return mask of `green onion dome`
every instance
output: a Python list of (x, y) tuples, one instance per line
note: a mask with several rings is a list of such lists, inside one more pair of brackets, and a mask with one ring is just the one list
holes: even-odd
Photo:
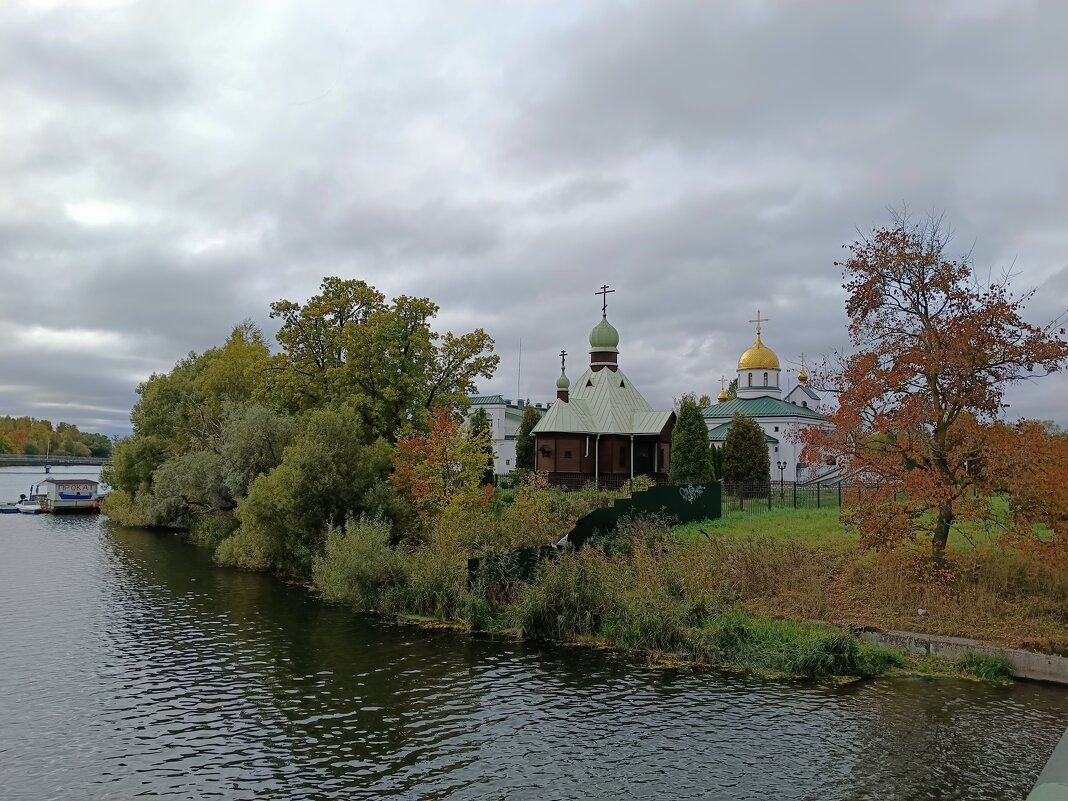
[(591, 331), (589, 339), (591, 352), (609, 352), (618, 353), (619, 333), (604, 317)]
[(562, 390), (568, 390), (570, 386), (570, 382), (566, 375), (562, 369), (561, 375), (558, 379), (556, 383), (557, 389)]

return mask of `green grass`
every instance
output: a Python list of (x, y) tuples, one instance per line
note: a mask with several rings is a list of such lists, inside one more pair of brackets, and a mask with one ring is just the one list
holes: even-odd
[(1012, 667), (1004, 651), (999, 651), (994, 654), (989, 654), (973, 652), (967, 654), (956, 662), (956, 666), (961, 672), (987, 681), (1006, 682), (1012, 679)]
[(857, 537), (846, 530), (839, 520), (838, 508), (819, 509), (776, 509), (751, 515), (729, 515), (718, 520), (691, 523), (673, 528), (676, 537), (685, 540), (706, 541), (705, 532), (714, 540), (729, 542), (743, 541), (759, 536), (784, 540), (801, 540), (814, 546), (854, 547), (857, 543)]

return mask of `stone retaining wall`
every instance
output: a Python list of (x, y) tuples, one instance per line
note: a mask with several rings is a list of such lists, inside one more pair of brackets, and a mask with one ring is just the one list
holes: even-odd
[(917, 655), (930, 656), (949, 661), (955, 661), (968, 653), (975, 652), (993, 655), (1003, 651), (1012, 665), (1014, 677), (1068, 684), (1068, 658), (1055, 655), (1037, 653), (1016, 649), (1003, 649), (973, 640), (963, 638), (899, 631), (864, 630), (857, 633), (861, 639), (874, 644)]

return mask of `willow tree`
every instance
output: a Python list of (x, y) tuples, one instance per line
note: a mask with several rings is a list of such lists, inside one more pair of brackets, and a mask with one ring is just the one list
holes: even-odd
[(968, 258), (954, 259), (945, 256), (947, 234), (935, 217), (917, 225), (899, 215), (893, 227), (878, 229), (849, 246), (849, 259), (842, 264), (852, 352), (824, 371), (821, 381), (838, 393), (838, 408), (829, 416), (833, 427), (807, 429), (804, 459), (810, 464), (833, 458), (851, 475), (873, 487), (842, 513), (844, 521), (858, 529), (863, 543), (876, 548), (894, 547), (908, 541), (928, 539), (934, 561), (941, 562), (954, 525), (964, 519), (1004, 525), (1023, 537), (1032, 531), (1036, 519), (1023, 504), (1010, 520), (999, 519), (990, 495), (1006, 488), (1013, 463), (1025, 463), (1036, 436), (1035, 427), (1005, 424), (1005, 391), (1010, 385), (1063, 368), (1068, 354), (1059, 321), (1038, 327), (1024, 321), (1022, 313), (1033, 292), (1012, 294), (1010, 274), (983, 283), (974, 272)]

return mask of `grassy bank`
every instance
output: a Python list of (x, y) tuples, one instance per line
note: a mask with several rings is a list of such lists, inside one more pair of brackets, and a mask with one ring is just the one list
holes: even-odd
[[(388, 525), (363, 519), (331, 532), (313, 571), (313, 584), (327, 600), (348, 604), (360, 611), (454, 622), (475, 630), (510, 632), (527, 638), (598, 644), (646, 653), (653, 659), (715, 664), (771, 675), (814, 677), (835, 676), (874, 676), (904, 664), (904, 658), (891, 651), (865, 644), (839, 628), (814, 623), (779, 620), (746, 611), (731, 581), (731, 566), (718, 551), (696, 542), (670, 542), (670, 529), (656, 521), (638, 521), (623, 528), (613, 549), (588, 548), (542, 562), (528, 581), (520, 578), (520, 565), (506, 556), (486, 561), (477, 582), (468, 587), (465, 559), (457, 559), (454, 550), (432, 546), (412, 550), (390, 547)], [(618, 547), (621, 540), (629, 544), (629, 550)]]
[(998, 547), (996, 532), (967, 527), (951, 540), (948, 570), (933, 574), (924, 553), (903, 551), (881, 555), (859, 549), (856, 538), (841, 526), (835, 509), (817, 510), (781, 510), (676, 528), (675, 535), (681, 542), (703, 543), (733, 565), (739, 602), (752, 614), (786, 618), (823, 620), (844, 625), (873, 626), (971, 638), (1054, 653), (1068, 654), (1068, 573), (1026, 552)]

